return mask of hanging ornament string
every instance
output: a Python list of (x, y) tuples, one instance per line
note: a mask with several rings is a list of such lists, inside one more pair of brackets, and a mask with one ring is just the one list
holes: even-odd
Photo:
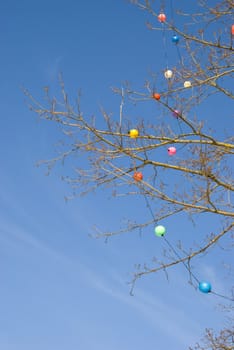
[(234, 300), (234, 298), (231, 298), (215, 292), (213, 291), (211, 291), (209, 292), (217, 296), (225, 299), (233, 302)]
[(173, 4), (172, 0), (170, 0), (170, 10), (171, 14), (172, 24), (174, 27), (174, 11)]
[[(178, 35), (174, 32), (174, 33), (172, 37), (172, 41), (175, 45), (176, 46), (177, 54), (178, 55), (180, 64), (182, 65), (182, 59), (179, 48), (179, 40), (180, 40)], [(175, 13), (173, 5), (173, 0), (170, 0), (170, 6), (171, 18), (172, 26), (175, 27), (175, 23), (174, 14)], [(181, 121), (178, 117), (182, 112), (180, 111), (175, 110), (174, 115), (178, 114), (177, 118), (178, 125), (181, 133), (183, 134), (182, 126), (181, 125)], [(182, 149), (184, 147), (183, 145)]]
[[(177, 121), (179, 129), (182, 135), (184, 133), (181, 125), (181, 120), (180, 122), (179, 118), (177, 118)], [(183, 145), (183, 147), (184, 147), (184, 146)]]
[[(159, 229), (158, 233), (156, 232), (157, 235), (163, 238), (166, 243), (170, 249), (171, 249), (174, 254), (181, 262), (188, 272), (190, 276), (191, 277), (196, 281), (199, 287), (199, 290), (204, 293), (209, 293), (227, 300), (233, 302), (234, 300), (234, 299), (219, 293), (212, 291), (210, 283), (206, 282), (201, 282), (198, 278), (191, 270), (180, 255), (169, 241), (164, 235), (165, 231), (166, 231), (164, 227), (162, 226), (156, 226), (156, 230), (157, 228)], [(146, 207), (147, 207), (152, 217), (155, 224), (157, 224), (157, 219), (156, 219), (151, 205), (145, 193), (143, 186), (140, 185), (141, 192), (144, 197), (146, 203)]]
[[(173, 72), (167, 68), (169, 67), (168, 52), (167, 41), (165, 23), (166, 19), (166, 15), (163, 12), (163, 11), (165, 7), (165, 3), (161, 4), (161, 12), (158, 17), (159, 21), (161, 22), (162, 28), (162, 36), (164, 51), (164, 59), (166, 63), (166, 70), (164, 73), (164, 75), (168, 82), (168, 90), (170, 90), (171, 84), (171, 79), (173, 76)], [(178, 118), (177, 119), (178, 124), (180, 132), (183, 134), (183, 131), (180, 123), (179, 116), (181, 112), (175, 109), (173, 113), (174, 117)], [(171, 7), (171, 11), (172, 25), (174, 22), (174, 13), (173, 9), (172, 0), (170, 1)], [(175, 35), (172, 37), (172, 41), (175, 42), (177, 48), (178, 50), (178, 45), (179, 37)], [(167, 97), (167, 105), (168, 103), (168, 95)], [(160, 99), (160, 96), (159, 98), (155, 97), (155, 99)]]
[(173, 252), (178, 259), (181, 260), (184, 266), (187, 270), (190, 276), (193, 277), (194, 280), (198, 283), (199, 283), (199, 280), (198, 279), (194, 274), (189, 267), (182, 259), (183, 259), (178, 253), (172, 245), (167, 239), (164, 235), (163, 238), (167, 244)]
[(164, 22), (161, 22), (162, 28), (163, 43), (164, 51), (164, 58), (166, 63), (166, 67), (167, 69), (169, 68), (168, 65), (168, 60), (167, 45), (166, 31), (165, 24)]
[[(183, 259), (178, 253), (168, 240), (166, 238), (164, 234), (161, 236), (169, 247), (173, 252), (175, 255), (182, 263), (189, 273), (190, 276), (193, 277), (199, 284), (199, 281), (197, 277), (193, 274)], [(157, 221), (153, 212), (152, 208), (148, 199), (145, 193), (143, 192), (141, 193), (143, 194), (146, 204), (147, 208), (148, 208), (153, 219), (155, 225), (156, 224), (157, 226)]]
[(182, 128), (181, 123), (180, 116), (182, 116), (182, 112), (180, 110), (174, 109), (172, 113), (173, 117), (175, 117), (177, 121), (178, 127), (181, 134), (182, 134), (184, 133)]
[(163, 46), (164, 50), (164, 61), (166, 66), (166, 70), (164, 70), (164, 76), (167, 80), (168, 90), (170, 90), (171, 83), (170, 81), (173, 75), (173, 72), (169, 69), (168, 68), (168, 54), (167, 45), (166, 30), (167, 30), (166, 26), (166, 22), (167, 18), (164, 12), (165, 6), (165, 1), (161, 2), (161, 8), (160, 12), (158, 16), (158, 21), (161, 23), (162, 29)]
[[(183, 64), (182, 55), (181, 55), (178, 43), (177, 41), (176, 46), (177, 54), (179, 58), (179, 61), (182, 67)], [(173, 36), (173, 38), (177, 37), (178, 36)], [(179, 39), (178, 40), (179, 42)]]
[[(179, 45), (178, 46), (180, 38), (179, 37), (176, 33), (175, 31), (172, 37), (172, 42), (175, 43), (178, 57), (179, 57), (179, 61), (182, 66), (182, 57), (180, 52)], [(172, 22), (172, 26), (175, 27), (174, 13), (175, 13), (173, 5), (173, 0), (170, 0), (170, 9)]]

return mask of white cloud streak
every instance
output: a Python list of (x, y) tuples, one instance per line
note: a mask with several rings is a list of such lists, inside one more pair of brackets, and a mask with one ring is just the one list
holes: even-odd
[(1, 235), (7, 236), (10, 240), (14, 239), (16, 243), (18, 242), (36, 250), (41, 254), (46, 256), (51, 259), (73, 271), (76, 270), (79, 275), (90, 287), (121, 303), (122, 303), (135, 310), (140, 314), (151, 327), (160, 332), (180, 343), (181, 345), (186, 346), (194, 341), (194, 337), (193, 334), (198, 332), (198, 325), (194, 322), (188, 319), (182, 310), (172, 306), (172, 304), (162, 298), (152, 295), (141, 289), (137, 288), (137, 296), (130, 296), (127, 290), (124, 286), (124, 282), (120, 277), (119, 281), (105, 278), (79, 261), (70, 259), (69, 257), (58, 251), (57, 251), (28, 233), (18, 229), (12, 226), (10, 230), (0, 230)]

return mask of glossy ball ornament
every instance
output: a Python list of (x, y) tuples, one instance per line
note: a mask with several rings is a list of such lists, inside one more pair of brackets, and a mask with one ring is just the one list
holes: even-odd
[(211, 292), (211, 284), (208, 282), (200, 282), (199, 285), (199, 290), (204, 293), (208, 293)]
[(175, 35), (173, 35), (171, 40), (172, 40), (173, 43), (177, 44), (179, 41), (179, 36)]
[(173, 74), (174, 73), (170, 70), (166, 70), (164, 74), (165, 78), (168, 79), (172, 78)]
[(172, 156), (176, 154), (176, 148), (174, 147), (169, 147), (168, 150), (168, 155)]
[(131, 129), (129, 132), (130, 139), (131, 138), (137, 138), (139, 135), (139, 131), (136, 129)]
[(161, 96), (159, 93), (153, 93), (153, 96), (152, 97), (156, 100), (160, 100)]
[(164, 13), (160, 13), (158, 16), (158, 21), (162, 23), (164, 23), (166, 20), (166, 15)]
[(174, 117), (178, 118), (181, 113), (180, 112), (180, 111), (175, 109), (172, 114), (173, 114)]
[(143, 179), (143, 174), (142, 173), (137, 171), (137, 173), (136, 171), (133, 175), (134, 180), (139, 182), (140, 181), (144, 180)]
[(231, 34), (234, 35), (234, 23), (231, 27)]
[(188, 88), (192, 86), (190, 85), (192, 85), (190, 81), (185, 81), (184, 84), (184, 88)]
[(164, 236), (164, 235), (166, 232), (166, 230), (164, 226), (160, 225), (159, 225), (155, 227), (155, 232), (156, 236), (160, 237)]

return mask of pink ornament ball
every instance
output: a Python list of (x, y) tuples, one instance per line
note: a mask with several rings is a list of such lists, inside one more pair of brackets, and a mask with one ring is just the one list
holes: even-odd
[(234, 23), (231, 27), (231, 34), (234, 35)]
[(169, 147), (168, 150), (168, 154), (171, 156), (176, 154), (176, 148), (174, 147)]
[(160, 13), (158, 16), (158, 18), (159, 22), (164, 23), (166, 20), (166, 15), (164, 13)]
[(173, 116), (177, 118), (179, 118), (177, 117), (181, 114), (179, 110), (175, 109), (173, 112)]

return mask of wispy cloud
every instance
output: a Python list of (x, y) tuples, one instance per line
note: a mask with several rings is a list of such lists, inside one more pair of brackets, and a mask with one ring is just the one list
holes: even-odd
[(93, 281), (93, 286), (110, 297), (115, 299), (138, 311), (153, 328), (171, 338), (173, 338), (183, 346), (187, 346), (194, 341), (194, 336), (199, 330), (199, 324), (188, 318), (186, 314), (182, 310), (172, 306), (172, 304), (168, 300), (162, 299), (155, 295), (150, 294), (142, 289), (137, 289), (137, 296), (132, 296), (126, 293), (126, 289), (123, 289), (123, 283), (121, 286), (115, 285), (110, 286), (109, 282), (102, 280), (100, 276)]
[(45, 69), (45, 71), (47, 78), (50, 81), (48, 82), (53, 82), (55, 79), (57, 82), (59, 74), (61, 71), (61, 63), (63, 59), (63, 56), (57, 56), (52, 62), (48, 63)]
[(110, 279), (101, 275), (84, 264), (80, 261), (72, 259), (61, 252), (49, 246), (44, 242), (34, 237), (30, 234), (13, 226), (12, 224), (10, 230), (0, 230), (0, 234), (3, 235), (9, 239), (13, 239), (17, 242), (25, 245), (38, 251), (40, 254), (45, 255), (49, 258), (66, 267), (71, 271), (77, 271), (77, 274), (92, 288), (99, 292), (104, 294), (133, 309), (143, 316), (146, 322), (158, 331), (158, 330), (171, 338), (173, 338), (182, 345), (187, 345), (194, 341), (194, 332), (198, 325), (187, 317), (180, 309), (173, 307), (171, 303), (161, 297), (153, 295), (142, 289), (137, 288), (137, 296), (130, 296), (125, 283), (121, 277), (113, 279)]

